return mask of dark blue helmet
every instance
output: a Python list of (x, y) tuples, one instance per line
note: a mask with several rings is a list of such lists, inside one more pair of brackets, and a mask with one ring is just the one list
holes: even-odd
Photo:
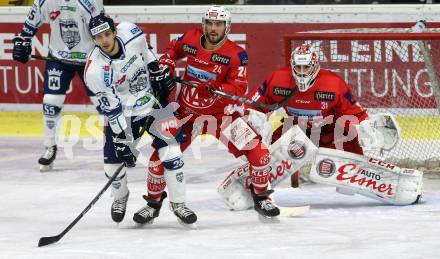
[(103, 13), (100, 13), (100, 14), (96, 16), (91, 18), (89, 24), (89, 30), (91, 34), (93, 37), (100, 33), (110, 29), (113, 31), (116, 31), (115, 26), (113, 19)]

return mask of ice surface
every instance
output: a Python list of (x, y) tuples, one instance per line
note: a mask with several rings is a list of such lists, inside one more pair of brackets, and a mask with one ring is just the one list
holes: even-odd
[(0, 258), (230, 258), (435, 258), (439, 258), (440, 250), (440, 179), (425, 179), (425, 192), (421, 204), (403, 207), (383, 205), (379, 202), (359, 196), (346, 196), (336, 193), (333, 188), (320, 185), (305, 185), (298, 189), (289, 188), (287, 182), (275, 191), (275, 199), (280, 206), (294, 206), (311, 205), (310, 213), (304, 217), (292, 218), (280, 218), (279, 222), (261, 223), (253, 210), (235, 212), (225, 209), (216, 192), (216, 187), (230, 170), (241, 163), (215, 144), (207, 147), (200, 144), (200, 154), (191, 150), (185, 154), (188, 204), (198, 215), (197, 230), (190, 230), (179, 225), (174, 215), (164, 206), (154, 224), (143, 228), (136, 228), (131, 216), (145, 203), (141, 196), (145, 191), (145, 166), (139, 165), (128, 173), (131, 193), (126, 217), (118, 226), (110, 219), (110, 205), (112, 200), (109, 190), (63, 239), (54, 244), (40, 248), (36, 246), (40, 237), (57, 235), (79, 214), (104, 185), (106, 181), (102, 169), (102, 153), (98, 150), (87, 150), (81, 145), (74, 145), (73, 159), (67, 159), (61, 147), (55, 166), (55, 171), (48, 173), (39, 173), (37, 163), (38, 157), (43, 151), (41, 139), (0, 137), (0, 206)]

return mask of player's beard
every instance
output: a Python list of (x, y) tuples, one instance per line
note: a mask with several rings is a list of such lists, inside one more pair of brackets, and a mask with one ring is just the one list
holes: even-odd
[(206, 32), (205, 35), (206, 40), (211, 44), (214, 45), (216, 45), (220, 43), (224, 40), (225, 36), (225, 35), (223, 32), (220, 36), (220, 34), (216, 34), (215, 38), (213, 40), (213, 36), (210, 36), (210, 33)]

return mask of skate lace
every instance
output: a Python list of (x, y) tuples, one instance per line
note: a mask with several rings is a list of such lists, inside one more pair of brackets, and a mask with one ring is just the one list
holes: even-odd
[(270, 200), (266, 199), (267, 200), (260, 201), (260, 207), (263, 209), (268, 211), (271, 210), (275, 209), (275, 207), (271, 202)]
[(123, 197), (125, 198), (118, 199), (120, 200), (115, 200), (112, 205), (112, 207), (113, 211), (121, 213), (125, 211), (125, 207), (127, 200), (127, 198)]
[(53, 146), (46, 148), (46, 150), (42, 157), (46, 159), (50, 159), (54, 154), (55, 153), (55, 149), (54, 146)]
[(174, 212), (183, 217), (187, 217), (193, 214), (194, 214), (191, 210), (186, 207), (183, 203), (175, 203), (177, 204), (173, 204), (172, 207)]

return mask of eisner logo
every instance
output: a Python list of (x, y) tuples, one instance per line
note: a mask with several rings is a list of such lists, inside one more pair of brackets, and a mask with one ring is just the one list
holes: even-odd
[[(292, 163), (286, 160), (282, 160), (276, 167), (274, 171), (272, 170), (269, 170), (269, 182), (273, 183), (278, 177), (282, 177), (287, 171), (288, 170), (292, 167)], [(272, 167), (270, 168), (272, 169)]]
[(358, 184), (359, 186), (363, 186), (372, 190), (378, 193), (383, 194), (390, 196), (394, 196), (392, 184), (380, 183), (376, 182), (381, 180), (381, 176), (376, 173), (372, 172), (360, 167), (353, 163), (348, 163), (350, 164), (345, 164), (338, 168), (338, 173), (339, 173), (336, 177), (336, 181), (347, 181), (352, 184)]
[(334, 174), (335, 173), (335, 169), (336, 167), (333, 161), (329, 159), (325, 159), (321, 161), (320, 161), (317, 166), (317, 171), (320, 176), (324, 178), (328, 178)]

